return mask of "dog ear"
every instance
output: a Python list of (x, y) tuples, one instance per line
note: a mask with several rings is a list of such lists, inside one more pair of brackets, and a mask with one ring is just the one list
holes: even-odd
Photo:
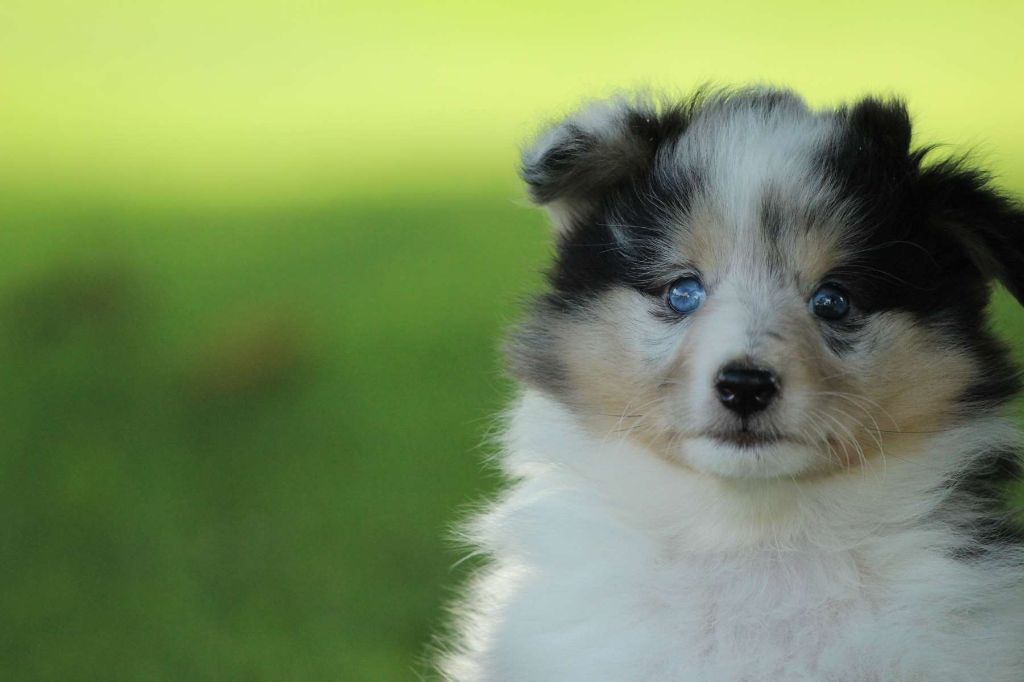
[(556, 229), (563, 230), (595, 207), (604, 197), (652, 168), (658, 148), (668, 140), (676, 140), (688, 124), (691, 112), (683, 107), (658, 108), (654, 103), (618, 97), (610, 100), (593, 102), (542, 132), (535, 141), (523, 150), (521, 176), (527, 185), (532, 200), (548, 209)]
[(849, 111), (847, 115), (849, 127), (859, 133), (861, 142), (871, 144), (874, 155), (881, 156), (881, 161), (906, 160), (910, 152), (912, 133), (912, 126), (906, 104), (900, 99), (884, 99), (873, 97), (867, 97), (856, 103)]
[(934, 164), (921, 170), (919, 181), (933, 218), (944, 228), (950, 231), (964, 246), (969, 257), (984, 275), (1001, 283), (1024, 306), (1024, 207), (992, 187), (988, 173), (971, 168), (963, 159), (953, 159)]

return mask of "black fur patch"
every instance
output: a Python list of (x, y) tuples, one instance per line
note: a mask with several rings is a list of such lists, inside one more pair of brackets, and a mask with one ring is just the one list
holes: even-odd
[(562, 359), (563, 355), (557, 345), (559, 328), (573, 312), (563, 299), (555, 295), (549, 294), (538, 297), (530, 306), (526, 320), (512, 331), (504, 346), (510, 373), (519, 380), (553, 395), (566, 396), (569, 391), (568, 373)]
[(855, 231), (859, 247), (856, 258), (835, 274), (851, 292), (859, 308), (867, 312), (896, 309), (912, 312), (922, 317), (945, 312), (952, 306), (976, 317), (988, 295), (985, 282), (956, 239), (935, 226), (929, 197), (919, 189), (920, 165), (924, 155), (910, 152), (910, 123), (902, 104), (869, 99), (837, 114), (844, 127), (843, 133), (822, 156), (822, 170), (833, 182), (845, 202), (854, 207), (855, 223), (849, 227)]
[(764, 255), (765, 262), (775, 275), (782, 275), (784, 258), (778, 246), (779, 240), (787, 221), (785, 207), (782, 199), (777, 192), (770, 188), (765, 188), (759, 211), (759, 222), (764, 238), (764, 242), (766, 251)]
[(988, 173), (970, 167), (964, 158), (943, 161), (922, 170), (919, 180), (919, 191), (929, 201), (934, 221), (955, 237), (978, 268), (989, 277), (998, 279), (1017, 300), (1024, 305), (1024, 207), (992, 188)]
[(548, 276), (553, 292), (569, 303), (586, 303), (593, 294), (615, 285), (628, 286), (646, 293), (653, 293), (668, 282), (661, 281), (649, 269), (649, 264), (658, 260), (658, 250), (675, 227), (667, 223), (662, 207), (669, 207), (677, 215), (684, 214), (690, 198), (701, 186), (700, 177), (692, 173), (667, 178), (653, 171), (649, 176), (634, 179), (600, 198), (568, 227), (563, 232), (558, 242), (555, 263)]
[(1009, 451), (995, 451), (980, 461), (973, 471), (949, 483), (952, 492), (946, 503), (953, 519), (963, 518), (963, 508), (974, 510), (973, 521), (968, 523), (956, 521), (968, 541), (954, 552), (957, 558), (968, 560), (981, 558), (1006, 546), (1024, 545), (1024, 524), (1012, 514), (1007, 498), (1007, 494), (1012, 484), (1024, 480), (1024, 466), (1019, 452)]
[(1022, 386), (1020, 369), (1013, 361), (1006, 345), (989, 330), (986, 326), (975, 332), (971, 338), (970, 352), (978, 360), (979, 370), (973, 380), (957, 399), (964, 416), (969, 416), (1004, 405), (1015, 398), (1020, 393)]

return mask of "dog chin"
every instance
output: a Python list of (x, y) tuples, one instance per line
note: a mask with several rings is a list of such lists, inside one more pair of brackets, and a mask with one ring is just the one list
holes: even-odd
[(676, 456), (694, 470), (721, 478), (736, 479), (766, 479), (798, 476), (814, 468), (817, 458), (813, 449), (808, 445), (794, 441), (782, 439), (769, 442), (741, 443), (709, 436), (690, 438), (681, 443)]

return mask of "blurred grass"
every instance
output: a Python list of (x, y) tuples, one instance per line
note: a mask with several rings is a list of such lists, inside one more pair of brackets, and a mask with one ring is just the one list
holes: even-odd
[(458, 509), (491, 486), (482, 469), (482, 438), (509, 391), (496, 366), (496, 337), (544, 255), (541, 217), (499, 197), (387, 205), (352, 204), (284, 212), (92, 209), (5, 210), (0, 250), (32, 255), (0, 263), (0, 582), (0, 680), (413, 679), (413, 666), (459, 573), (444, 536)]

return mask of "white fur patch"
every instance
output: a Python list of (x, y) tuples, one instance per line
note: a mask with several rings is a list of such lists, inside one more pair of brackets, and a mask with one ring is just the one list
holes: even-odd
[(926, 455), (891, 456), (883, 472), (856, 472), (814, 480), (724, 481), (667, 464), (623, 440), (599, 441), (587, 435), (564, 408), (538, 394), (527, 393), (513, 412), (504, 462), (507, 473), (518, 481), (500, 502), (474, 522), (471, 540), (497, 559), (474, 583), (462, 613), (463, 639), (441, 663), (446, 679), (459, 682), (780, 681), (1020, 681), (1024, 667), (1024, 628), (1020, 571), (1009, 562), (964, 562), (949, 558), (959, 536), (932, 515), (944, 497), (942, 484), (974, 454), (1016, 440), (1007, 421), (992, 419), (925, 441)]

